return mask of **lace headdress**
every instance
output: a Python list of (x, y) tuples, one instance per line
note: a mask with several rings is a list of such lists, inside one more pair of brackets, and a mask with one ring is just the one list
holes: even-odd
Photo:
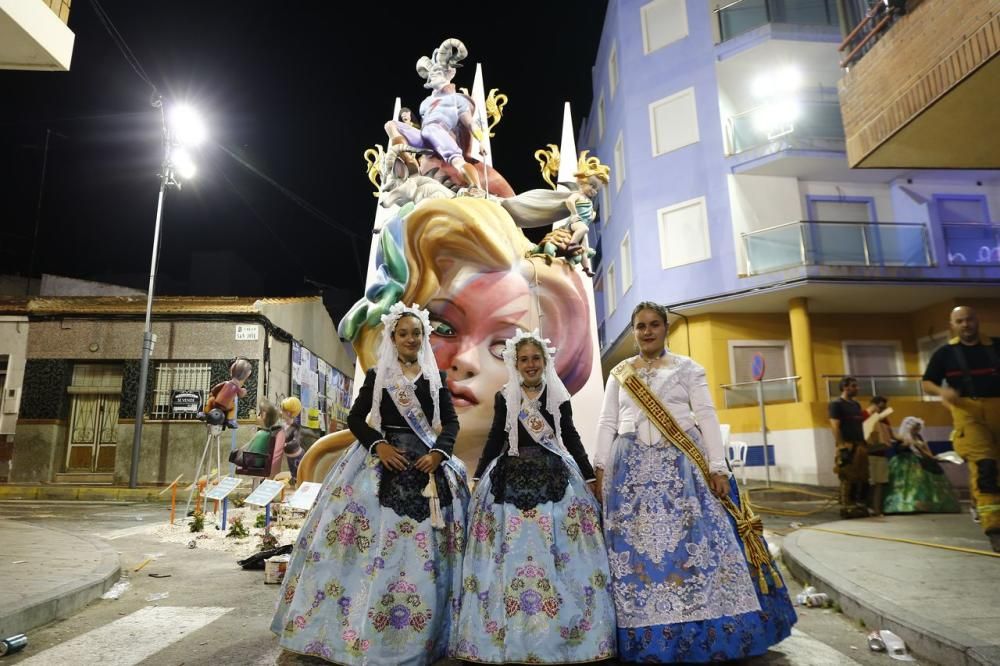
[(506, 430), (509, 438), (509, 455), (518, 456), (518, 415), (523, 397), (520, 374), (517, 369), (517, 344), (524, 340), (530, 340), (541, 349), (544, 361), (543, 384), (542, 390), (546, 392), (545, 409), (555, 417), (555, 429), (559, 445), (562, 446), (559, 409), (562, 403), (570, 399), (570, 394), (556, 372), (554, 362), (554, 356), (557, 350), (551, 346), (551, 341), (542, 337), (537, 329), (527, 332), (519, 329), (515, 335), (506, 341), (502, 356), (507, 370), (507, 381), (502, 390), (507, 408)]
[(418, 352), (418, 362), (424, 377), (428, 380), (434, 407), (432, 422), (434, 428), (439, 431), (441, 427), (439, 397), (442, 382), (430, 342), (430, 327), (429, 313), (416, 305), (406, 306), (401, 302), (396, 302), (381, 319), (383, 330), (377, 354), (376, 374), (370, 416), (370, 425), (377, 430), (381, 430), (380, 405), (384, 388), (395, 383), (403, 374), (398, 357), (398, 352), (393, 341), (393, 333), (401, 317), (406, 316), (414, 316), (420, 321), (423, 331), (421, 348)]

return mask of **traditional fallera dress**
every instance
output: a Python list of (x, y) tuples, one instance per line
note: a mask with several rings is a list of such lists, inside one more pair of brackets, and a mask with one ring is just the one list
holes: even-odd
[(903, 442), (899, 442), (896, 454), (889, 461), (889, 481), (888, 490), (883, 505), (883, 512), (894, 514), (927, 512), (928, 513), (956, 513), (961, 510), (958, 498), (941, 466), (936, 460), (919, 454)]
[(555, 415), (546, 409), (547, 388), (536, 400), (523, 399), (518, 411), (518, 451), (512, 455), (505, 426), (508, 406), (503, 393), (496, 393), (494, 420), (475, 476), (479, 482), (472, 496), (463, 573), (464, 585), (454, 658), (480, 663), (527, 663), (560, 664), (602, 660), (614, 656), (615, 636), (614, 604), (610, 596), (607, 556), (601, 532), (598, 504), (585, 485), (595, 477), (573, 421), (569, 400), (559, 406), (559, 435)]
[[(609, 377), (599, 428), (597, 466), (604, 469), (604, 526), (617, 614), (619, 659), (640, 662), (702, 662), (744, 658), (765, 653), (769, 647), (788, 636), (797, 617), (760, 534), (761, 525), (742, 501), (723, 454), (720, 427), (708, 390), (704, 369), (690, 358), (666, 353), (663, 367), (636, 369), (636, 357), (619, 364)], [(730, 494), (721, 501), (712, 494), (707, 481), (711, 472), (730, 475)]]
[[(328, 474), (316, 505), (307, 518), (294, 549), (271, 627), (284, 649), (345, 664), (425, 665), (444, 657), (458, 611), (468, 489), (462, 462), (450, 456), (458, 430), (458, 421), (447, 388), (439, 390), (441, 433), (436, 435), (430, 424), (433, 403), (428, 380), (423, 374), (410, 381), (398, 371), (386, 379), (380, 409), (382, 433), (364, 422), (372, 405), (376, 373), (370, 369), (347, 421), (358, 440)], [(382, 439), (405, 451), (410, 467), (400, 473), (383, 467), (373, 448)], [(437, 501), (427, 498), (429, 475), (412, 468), (412, 463), (432, 449), (444, 453), (447, 459), (434, 473)]]

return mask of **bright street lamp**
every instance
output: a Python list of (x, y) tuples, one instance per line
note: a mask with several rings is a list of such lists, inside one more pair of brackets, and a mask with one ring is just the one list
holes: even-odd
[(149, 282), (148, 287), (142, 355), (135, 415), (135, 423), (132, 449), (129, 488), (137, 488), (139, 462), (149, 361), (155, 342), (151, 327), (151, 312), (155, 283), (164, 197), (167, 187), (181, 188), (183, 181), (192, 178), (196, 171), (195, 163), (186, 148), (195, 146), (203, 141), (207, 135), (205, 127), (199, 116), (192, 108), (185, 105), (178, 105), (171, 108), (169, 114), (165, 112), (163, 99), (156, 93), (150, 103), (160, 111), (162, 127), (162, 143), (164, 154), (160, 174), (161, 182), (158, 196)]

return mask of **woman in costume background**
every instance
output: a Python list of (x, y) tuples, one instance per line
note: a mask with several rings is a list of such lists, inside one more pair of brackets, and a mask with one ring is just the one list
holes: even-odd
[(897, 446), (897, 452), (889, 461), (889, 484), (883, 507), (884, 512), (893, 514), (926, 512), (939, 513), (956, 513), (961, 510), (957, 496), (941, 466), (936, 460), (922, 436), (923, 420), (909, 415), (903, 419), (899, 429), (900, 441)]
[(298, 539), (271, 627), (285, 649), (345, 664), (390, 663), (404, 665), (430, 664), (444, 657), (453, 628), (461, 586), (461, 570), (468, 489), (463, 465), (451, 455), (459, 426), (449, 395), (434, 361), (427, 334), (430, 324), (426, 311), (396, 303), (382, 319), (383, 329), (376, 367), (368, 372), (347, 421), (358, 440), (326, 477), (318, 504), (312, 509)]
[[(617, 365), (608, 380), (599, 427), (596, 465), (604, 496), (604, 527), (617, 615), (619, 656), (623, 661), (694, 662), (740, 659), (765, 653), (769, 647), (787, 637), (796, 618), (778, 572), (773, 567), (762, 538), (750, 529), (752, 515), (742, 504), (724, 456), (719, 422), (709, 393), (704, 369), (690, 358), (669, 353), (664, 346), (668, 328), (665, 308), (645, 301), (633, 310), (632, 327), (639, 354)], [(737, 522), (749, 533), (745, 540), (738, 535)]]
[(476, 663), (540, 663), (561, 664), (602, 660), (614, 656), (615, 627), (613, 602), (610, 596), (607, 557), (600, 528), (594, 473), (573, 422), (570, 396), (553, 368), (554, 351), (538, 332), (519, 331), (505, 343), (503, 355), (508, 381), (495, 397), (493, 423), (474, 478), (478, 482), (470, 504), (470, 518), (463, 569), (463, 597), (452, 657)]
[(571, 395), (583, 387), (592, 372), (592, 340), (588, 323), (591, 314), (581, 276), (569, 263), (524, 256), (533, 246), (506, 211), (489, 201), (466, 198), (450, 200), (426, 200), (413, 210), (405, 209), (384, 227), (376, 257), (377, 274), (364, 299), (358, 302), (339, 324), (340, 337), (352, 341), (363, 369), (374, 365), (379, 316), (398, 299), (428, 308), (432, 325), (431, 341), (439, 368), (447, 373), (447, 382), (462, 426), (455, 452), (471, 465), (477, 462), (493, 418), (491, 398), (506, 380), (506, 370), (501, 357), (505, 341), (519, 329), (541, 328), (561, 351), (555, 368)]

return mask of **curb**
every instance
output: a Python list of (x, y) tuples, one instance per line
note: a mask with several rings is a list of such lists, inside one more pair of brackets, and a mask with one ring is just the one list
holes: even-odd
[[(103, 502), (114, 501), (170, 503), (170, 493), (158, 494), (164, 489), (160, 487), (130, 488), (107, 486), (32, 485), (22, 485), (0, 484), (0, 500), (66, 500)], [(178, 492), (179, 499), (182, 493)]]
[(74, 613), (101, 596), (118, 581), (121, 571), (118, 552), (103, 540), (49, 527), (44, 527), (33, 523), (32, 527), (61, 532), (69, 534), (90, 544), (100, 552), (100, 561), (93, 571), (82, 574), (78, 579), (49, 591), (42, 596), (27, 600), (22, 603), (0, 611), (0, 635), (9, 636), (24, 633), (60, 618), (64, 618)]
[(803, 531), (796, 531), (785, 536), (782, 546), (782, 559), (789, 571), (796, 579), (813, 585), (830, 596), (848, 618), (864, 621), (867, 627), (892, 630), (903, 639), (912, 653), (938, 663), (959, 666), (995, 666), (1000, 664), (1000, 649), (994, 644), (988, 644), (966, 633), (954, 630), (943, 630), (940, 624), (931, 617), (923, 615), (876, 596), (854, 583), (834, 569), (807, 553), (798, 543)]

